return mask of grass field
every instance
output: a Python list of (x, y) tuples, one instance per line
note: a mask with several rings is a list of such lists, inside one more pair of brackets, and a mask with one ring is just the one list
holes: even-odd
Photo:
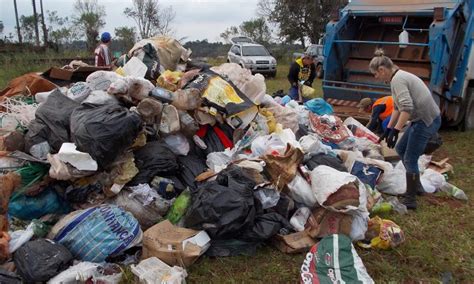
[[(441, 130), (444, 146), (434, 154), (436, 158), (450, 157), (454, 168), (454, 173), (450, 175), (450, 182), (464, 190), (471, 199), (466, 203), (440, 196), (419, 198), (421, 207), (416, 211), (404, 216), (390, 214), (384, 217), (392, 220), (401, 226), (406, 236), (406, 243), (394, 250), (382, 251), (357, 249), (369, 273), (377, 283), (438, 283), (444, 280), (451, 280), (457, 283), (474, 283), (474, 209), (472, 199), (474, 192), (474, 132), (458, 132), (450, 130)], [(263, 245), (254, 256), (242, 256), (227, 258), (202, 258), (188, 269), (189, 276), (187, 280), (192, 283), (298, 283), (299, 271), (305, 254), (288, 255), (279, 252), (271, 246)], [(6, 60), (0, 71), (0, 88), (4, 87), (9, 80), (26, 72), (46, 70), (51, 64), (27, 64), (28, 60), (20, 56)], [(288, 65), (279, 65), (276, 79), (267, 79), (267, 93), (271, 94), (280, 89), (286, 92), (289, 86), (286, 79)], [(318, 79), (313, 86), (321, 93), (321, 83)]]

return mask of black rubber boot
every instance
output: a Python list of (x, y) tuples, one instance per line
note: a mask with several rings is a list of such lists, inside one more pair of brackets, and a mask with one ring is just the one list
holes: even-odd
[(418, 187), (417, 180), (419, 183), (419, 174), (411, 173), (406, 172), (406, 180), (407, 186), (406, 193), (401, 196), (401, 203), (405, 205), (408, 209), (415, 210), (417, 207), (416, 198)]
[(417, 191), (417, 195), (421, 196), (425, 194), (425, 191), (422, 184), (420, 180), (420, 174), (418, 174), (416, 175)]

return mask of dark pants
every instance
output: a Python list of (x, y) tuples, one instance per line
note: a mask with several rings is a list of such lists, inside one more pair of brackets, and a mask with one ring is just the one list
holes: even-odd
[(439, 115), (428, 127), (423, 121), (412, 122), (396, 146), (396, 150), (398, 154), (401, 158), (404, 165), (406, 169), (407, 173), (419, 173), (418, 162), (419, 157), (424, 153), (427, 144), (430, 139), (439, 129), (441, 125), (441, 119)]

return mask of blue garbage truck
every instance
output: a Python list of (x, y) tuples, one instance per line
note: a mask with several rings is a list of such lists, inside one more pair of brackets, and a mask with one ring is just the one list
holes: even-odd
[(428, 85), (442, 113), (444, 125), (459, 126), (463, 129), (474, 129), (474, 79), (473, 18), (474, 0), (352, 0), (348, 5), (333, 15), (331, 21), (327, 24), (324, 42), (324, 68), (323, 91), (325, 99), (340, 109), (354, 107), (360, 99), (367, 97), (374, 98), (390, 95), (390, 86), (377, 81), (369, 71), (368, 66), (376, 48), (383, 48), (386, 54), (402, 69), (417, 75)]

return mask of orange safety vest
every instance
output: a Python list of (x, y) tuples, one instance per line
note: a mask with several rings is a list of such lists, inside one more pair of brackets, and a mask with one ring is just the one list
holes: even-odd
[(372, 107), (376, 107), (375, 106), (384, 104), (385, 106), (385, 111), (379, 115), (379, 117), (382, 121), (384, 120), (391, 115), (394, 109), (394, 105), (392, 96), (386, 96), (381, 98), (380, 98), (375, 101)]

